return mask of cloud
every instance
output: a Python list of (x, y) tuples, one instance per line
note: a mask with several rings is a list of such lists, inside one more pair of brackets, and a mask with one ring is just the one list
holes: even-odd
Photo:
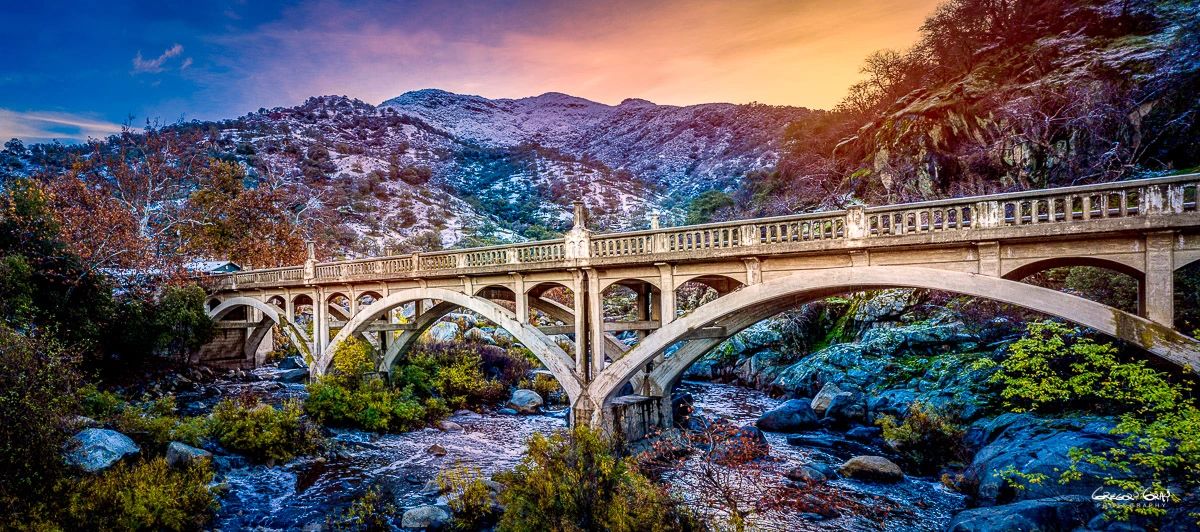
[(428, 6), (411, 13), (384, 3), (348, 4), (333, 0), (311, 0), (286, 11), (281, 18), (259, 25), (252, 31), (215, 40), (232, 52), (210, 60), (237, 79), (237, 85), (210, 96), (252, 108), (273, 104), (294, 104), (313, 94), (350, 94), (375, 103), (415, 88), (435, 87), (458, 92), (477, 92), (489, 97), (524, 97), (555, 90), (611, 104), (635, 96), (662, 103), (687, 104), (717, 101), (770, 103), (831, 107), (845, 94), (846, 87), (860, 79), (861, 59), (879, 48), (905, 48), (917, 39), (920, 22), (938, 0), (844, 0), (836, 3), (813, 0), (759, 0), (735, 2), (716, 0), (666, 0), (649, 4), (634, 0), (612, 0), (599, 6), (578, 2), (550, 6), (515, 1), (511, 9), (473, 10)]
[(86, 141), (91, 138), (102, 138), (121, 132), (121, 125), (114, 123), (69, 113), (38, 111), (21, 112), (0, 108), (0, 139), (7, 140), (13, 138), (19, 138), (28, 143), (39, 142), (47, 142), (55, 139), (70, 143)]
[[(141, 73), (157, 73), (163, 71), (163, 65), (172, 58), (181, 55), (184, 48), (181, 44), (175, 43), (156, 58), (147, 60), (142, 57), (141, 51), (138, 51), (132, 61), (134, 74)], [(190, 58), (185, 61), (185, 66), (190, 63)]]

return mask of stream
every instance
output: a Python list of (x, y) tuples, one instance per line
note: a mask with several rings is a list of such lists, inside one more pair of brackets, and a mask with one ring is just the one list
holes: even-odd
[[(256, 529), (277, 530), (315, 529), (338, 515), (371, 485), (381, 486), (401, 508), (434, 503), (437, 495), (426, 491), (426, 485), (440, 470), (460, 464), (490, 475), (517, 465), (524, 451), (524, 442), (535, 432), (547, 433), (567, 426), (565, 409), (537, 415), (522, 416), (458, 411), (447, 420), (462, 426), (463, 431), (445, 432), (433, 427), (401, 434), (379, 434), (342, 428), (332, 431), (335, 451), (319, 457), (304, 457), (277, 466), (251, 465), (236, 457), (218, 457), (219, 481), (225, 486), (215, 527), (224, 530)], [(811, 516), (789, 516), (766, 527), (794, 530), (943, 530), (953, 513), (963, 508), (962, 497), (944, 488), (937, 479), (907, 477), (901, 483), (877, 484), (841, 479), (829, 482), (828, 488), (843, 490), (859, 499), (875, 496), (897, 507), (880, 522), (849, 514), (825, 520), (810, 520)], [(782, 402), (754, 389), (718, 383), (684, 382), (679, 389), (692, 394), (699, 411), (709, 417), (725, 417), (737, 424), (753, 424), (760, 414)], [(782, 433), (766, 433), (774, 457), (783, 461), (781, 470), (813, 462), (838, 465), (854, 454), (883, 452), (846, 439), (837, 432), (811, 431), (816, 445), (790, 445)], [(220, 381), (214, 385), (221, 393), (204, 397), (180, 397), (180, 404), (191, 414), (205, 412), (221, 398), (250, 392), (276, 404), (290, 398), (303, 398), (305, 386), (272, 381), (276, 370), (268, 367), (255, 370), (256, 382)], [(445, 456), (438, 456), (427, 450), (435, 443), (445, 449)]]

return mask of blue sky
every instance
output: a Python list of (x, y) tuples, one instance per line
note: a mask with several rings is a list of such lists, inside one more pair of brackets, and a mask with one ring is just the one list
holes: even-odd
[(0, 0), (0, 40), (6, 44), (0, 58), (0, 139), (77, 141), (110, 134), (132, 115), (132, 122), (231, 118), (264, 107), (298, 104), (310, 95), (343, 94), (375, 104), (409, 90), (431, 87), (492, 97), (523, 97), (555, 90), (612, 104), (632, 96), (675, 105), (727, 100), (829, 108), (858, 76), (860, 60), (876, 48), (905, 48), (915, 40), (920, 22), (936, 3), (930, 0), (769, 0), (557, 1), (520, 0), (400, 2), (318, 0), (287, 3), (258, 1), (38, 2)]

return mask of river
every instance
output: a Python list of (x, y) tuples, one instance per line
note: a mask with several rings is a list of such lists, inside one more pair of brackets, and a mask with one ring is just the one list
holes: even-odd
[[(329, 517), (338, 515), (370, 485), (383, 486), (402, 508), (433, 503), (436, 495), (425, 492), (425, 486), (442, 469), (459, 464), (490, 474), (513, 467), (521, 458), (527, 438), (536, 432), (546, 433), (566, 426), (565, 410), (536, 415), (520, 416), (460, 411), (448, 419), (464, 427), (462, 432), (445, 432), (432, 428), (400, 434), (377, 434), (354, 430), (334, 430), (335, 451), (320, 457), (305, 457), (274, 467), (246, 465), (235, 460), (222, 464), (219, 480), (225, 485), (216, 525), (223, 530), (249, 529), (295, 530), (325, 523)], [(876, 495), (898, 508), (881, 522), (850, 515), (816, 522), (794, 515), (773, 527), (803, 530), (943, 530), (953, 512), (962, 508), (962, 497), (944, 488), (936, 479), (908, 478), (896, 484), (875, 484), (844, 480), (831, 481), (828, 487), (859, 496)], [(780, 402), (756, 390), (726, 384), (686, 382), (680, 388), (696, 397), (696, 405), (705, 416), (723, 416), (738, 424), (749, 424)], [(788, 445), (785, 434), (767, 433), (772, 455), (784, 462), (784, 468), (817, 461), (837, 465), (862, 448), (862, 444), (849, 442), (836, 433), (819, 433), (833, 447)], [(217, 385), (224, 397), (251, 391), (274, 402), (305, 395), (303, 385), (278, 383), (264, 380), (255, 382), (224, 382)], [(200, 411), (210, 408), (216, 397), (189, 402), (189, 410)], [(427, 451), (434, 443), (445, 449), (444, 457)], [(269, 380), (272, 370), (266, 367), (255, 372)]]

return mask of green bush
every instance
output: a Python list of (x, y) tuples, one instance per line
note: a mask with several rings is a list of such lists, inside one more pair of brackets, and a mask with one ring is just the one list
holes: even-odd
[(353, 501), (340, 518), (328, 518), (327, 523), (331, 529), (361, 532), (389, 531), (393, 529), (392, 523), (402, 516), (403, 511), (382, 494), (380, 488), (372, 487)]
[(168, 466), (162, 457), (136, 463), (121, 463), (97, 476), (84, 478), (74, 487), (69, 498), (68, 514), (73, 528), (91, 530), (199, 530), (210, 521), (219, 506), (215, 497), (208, 487), (213, 479), (213, 473), (207, 461), (199, 461), (183, 469), (175, 469)]
[(491, 491), (479, 470), (456, 465), (439, 473), (436, 480), (443, 492), (448, 494), (448, 504), (454, 515), (452, 527), (458, 530), (484, 530), (495, 524), (499, 513), (499, 509)]
[[(1139, 493), (1147, 489), (1158, 493), (1175, 486), (1174, 497), (1178, 500), (1179, 490), (1190, 491), (1200, 487), (1200, 407), (1195, 398), (1195, 383), (1147, 367), (1145, 360), (1125, 362), (1118, 359), (1116, 349), (1108, 344), (1100, 344), (1061, 324), (1044, 322), (1030, 324), (1024, 337), (1010, 346), (1008, 356), (991, 379), (1002, 386), (1000, 394), (1009, 410), (1060, 414), (1066, 411), (1115, 415), (1118, 421), (1112, 433), (1123, 436), (1119, 446), (1100, 452), (1072, 449), (1071, 456), (1076, 465), (1061, 475), (1060, 483), (1082, 478), (1077, 464), (1086, 462), (1111, 470), (1126, 472), (1136, 469), (1148, 472), (1151, 478), (1109, 479), (1107, 483), (1121, 489)], [(1124, 520), (1131, 514), (1162, 515), (1166, 510), (1158, 506), (1109, 503), (1105, 506), (1112, 517)]]
[(308, 384), (309, 395), (304, 404), (305, 411), (319, 423), (334, 426), (352, 426), (374, 431), (403, 432), (424, 426), (427, 421), (439, 419), (446, 414), (446, 409), (440, 402), (429, 400), (424, 401), (414, 398), (409, 388), (398, 389), (390, 386), (378, 378), (367, 379), (350, 389), (337, 379), (323, 378)]
[(50, 510), (45, 507), (50, 490), (67, 471), (58, 450), (63, 448), (73, 432), (69, 422), (76, 407), (76, 388), (78, 384), (77, 357), (51, 340), (25, 337), (0, 324), (0, 516), (1, 522), (27, 522), (32, 514), (49, 514)]
[(303, 420), (301, 405), (295, 401), (288, 401), (279, 410), (248, 396), (234, 399), (225, 399), (216, 405), (211, 416), (211, 432), (221, 445), (233, 451), (244, 454), (256, 461), (288, 461), (298, 455), (314, 452), (320, 446), (321, 438), (317, 429)]
[(905, 459), (923, 473), (931, 473), (947, 463), (964, 461), (968, 455), (963, 443), (964, 429), (947, 416), (920, 402), (914, 402), (901, 423), (892, 415), (881, 416), (876, 422), (882, 429), (882, 435), (886, 442), (903, 455)]
[(453, 409), (465, 408), (469, 405), (492, 404), (502, 401), (505, 397), (507, 388), (502, 382), (485, 378), (481, 368), (482, 360), (480, 356), (472, 353), (464, 355), (435, 370), (432, 381), (433, 387), (446, 403)]
[(537, 434), (530, 438), (526, 455), (512, 471), (500, 473), (495, 477), (506, 489), (499, 495), (504, 512), (499, 522), (499, 530), (506, 531), (549, 530), (578, 531), (588, 530), (641, 531), (687, 530), (694, 527), (692, 517), (662, 489), (638, 472), (631, 459), (618, 457), (611, 442), (598, 432), (581, 425), (569, 431), (557, 433), (549, 437)]

